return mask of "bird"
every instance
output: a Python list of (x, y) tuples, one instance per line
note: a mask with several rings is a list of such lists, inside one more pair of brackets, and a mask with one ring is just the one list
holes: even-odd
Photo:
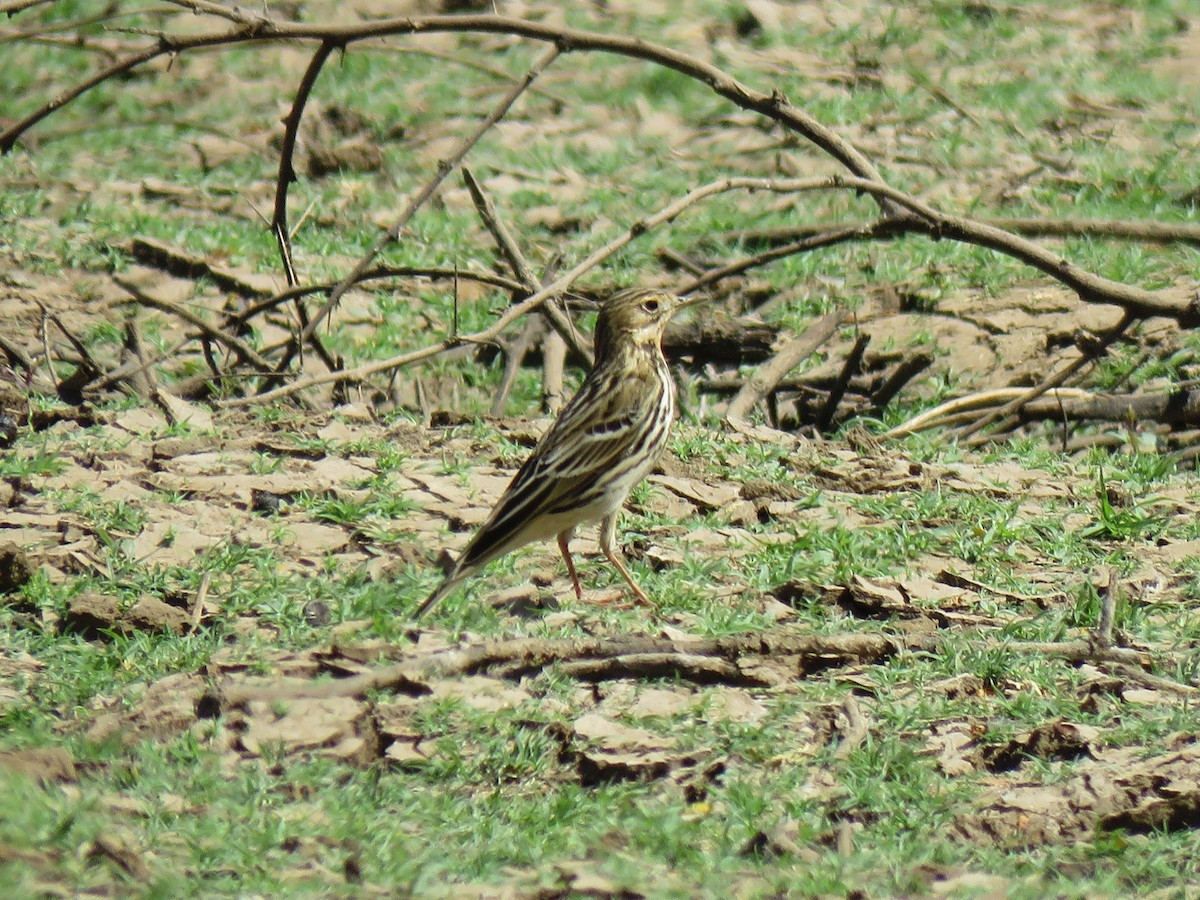
[(594, 335), (594, 363), (579, 389), (535, 447), (437, 588), (417, 608), (413, 618), (421, 617), (491, 561), (530, 543), (555, 537), (578, 599), (584, 596), (569, 547), (575, 529), (582, 524), (599, 522), (599, 544), (606, 558), (618, 570), (640, 603), (650, 604), (650, 599), (631, 576), (616, 542), (617, 516), (630, 490), (647, 476), (665, 450), (676, 411), (676, 387), (660, 346), (664, 328), (673, 315), (701, 298), (685, 300), (659, 289), (628, 289), (613, 294), (600, 307)]

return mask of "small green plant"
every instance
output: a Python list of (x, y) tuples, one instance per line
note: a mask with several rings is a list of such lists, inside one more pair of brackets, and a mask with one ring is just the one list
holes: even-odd
[(260, 475), (271, 474), (282, 470), (284, 462), (284, 458), (273, 454), (267, 453), (256, 452), (250, 462), (249, 469), (251, 473)]
[(1147, 512), (1140, 508), (1144, 504), (1144, 500), (1131, 501), (1129, 506), (1117, 505), (1105, 479), (1104, 470), (1102, 465), (1098, 468), (1097, 485), (1097, 505), (1096, 520), (1081, 529), (1080, 535), (1094, 540), (1115, 541), (1131, 540), (1162, 529), (1165, 522), (1165, 517)]
[(44, 446), (28, 454), (22, 454), (14, 450), (0, 456), (0, 478), (23, 478), (58, 475), (66, 468), (65, 464), (59, 455), (48, 450)]

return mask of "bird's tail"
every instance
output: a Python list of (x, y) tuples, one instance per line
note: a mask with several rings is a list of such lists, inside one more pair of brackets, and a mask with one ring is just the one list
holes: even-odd
[(413, 619), (418, 619), (434, 607), (458, 586), (468, 573), (460, 571), (457, 565), (436, 589), (418, 606), (413, 615)]

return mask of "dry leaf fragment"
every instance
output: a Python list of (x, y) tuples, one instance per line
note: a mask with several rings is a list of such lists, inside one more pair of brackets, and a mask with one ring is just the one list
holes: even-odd
[(712, 483), (693, 478), (689, 478), (655, 474), (646, 479), (651, 483), (662, 485), (687, 500), (694, 502), (706, 511), (713, 511), (739, 498), (740, 490), (739, 486), (729, 483)]

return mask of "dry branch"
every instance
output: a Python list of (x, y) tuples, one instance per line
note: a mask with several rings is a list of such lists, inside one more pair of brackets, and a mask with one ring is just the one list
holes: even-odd
[(1130, 425), (1149, 422), (1175, 426), (1179, 425), (1192, 426), (1200, 425), (1200, 390), (1176, 390), (1167, 393), (1153, 394), (1116, 395), (1078, 391), (1071, 397), (1057, 401), (1044, 398), (1024, 405), (1018, 414), (1022, 420), (1049, 419), (1066, 419), (1070, 421), (1095, 420), (1114, 422)]
[[(1062, 386), (1071, 377), (1104, 353), (1107, 347), (1117, 340), (1133, 322), (1134, 315), (1127, 309), (1121, 320), (1099, 340), (1076, 340), (1081, 354), (1056, 372), (1051, 373), (1020, 397), (1012, 400), (1000, 408), (987, 413), (974, 422), (959, 429), (957, 435), (969, 446), (976, 446), (992, 439), (994, 435), (1006, 431), (1010, 422), (1022, 406), (1037, 399), (1050, 390)], [(978, 434), (985, 428), (998, 420), (1002, 424), (991, 434)]]
[(321, 70), (328, 58), (339, 46), (328, 41), (321, 43), (311, 59), (303, 75), (289, 112), (283, 121), (284, 135), (281, 147), (271, 227), (278, 244), (288, 286), (295, 287), (300, 283), (295, 271), (291, 246), (291, 235), (288, 223), (288, 191), (291, 184), (298, 180), (294, 167), (294, 153), (305, 106)]
[[(1027, 237), (1093, 237), (1161, 243), (1181, 243), (1200, 246), (1200, 225), (1190, 223), (1068, 218), (1054, 219), (1030, 217), (981, 216), (976, 219), (979, 223)], [(729, 232), (722, 237), (729, 242), (741, 241), (751, 246), (764, 245), (773, 247), (810, 238), (823, 232), (824, 228), (816, 224), (757, 229), (753, 228)], [(848, 228), (869, 228), (873, 223), (864, 221)]]
[(233, 28), (182, 35), (157, 34), (155, 44), (128, 58), (84, 81), (0, 133), (0, 152), (9, 152), (19, 136), (42, 119), (102, 82), (159, 56), (179, 54), (195, 49), (273, 41), (314, 41), (346, 46), (356, 42), (400, 35), (445, 32), (474, 32), (503, 34), (551, 43), (562, 53), (594, 51), (626, 56), (660, 64), (707, 85), (711, 90), (740, 107), (768, 117), (815, 144), (854, 174), (878, 181), (881, 177), (866, 157), (836, 133), (791, 104), (778, 89), (766, 94), (749, 88), (719, 68), (690, 55), (640, 38), (585, 31), (496, 15), (468, 15), (397, 18), (345, 25), (317, 25), (305, 23), (278, 23), (265, 19), (251, 19), (233, 10), (204, 2), (211, 9), (199, 10), (197, 0), (176, 0), (176, 4), (198, 11), (212, 11), (233, 21)]
[(789, 342), (766, 364), (759, 369), (745, 384), (730, 403), (726, 415), (727, 421), (743, 423), (754, 406), (772, 392), (778, 382), (801, 362), (810, 356), (833, 335), (841, 323), (843, 317), (841, 313), (830, 313), (812, 325), (799, 337)]
[(319, 312), (305, 327), (300, 337), (302, 342), (308, 339), (336, 306), (341, 297), (353, 286), (387, 245), (398, 240), (411, 219), (442, 183), (460, 164), (470, 150), (488, 130), (502, 118), (521, 95), (544, 70), (558, 58), (560, 51), (559, 46), (553, 46), (537, 60), (525, 75), (516, 82), (492, 111), (447, 159), (439, 161), (435, 175), (414, 195), (398, 218), (333, 290)]
[[(922, 413), (905, 422), (890, 429), (880, 437), (887, 439), (903, 437), (959, 421), (961, 417), (969, 415), (973, 420), (975, 411), (982, 409), (992, 409), (1028, 397), (1028, 388), (1000, 388), (954, 398)], [(1061, 402), (1065, 399), (1088, 396), (1083, 390), (1071, 388), (1050, 389), (1053, 402)]]
[(227, 347), (244, 362), (255, 367), (257, 371), (264, 373), (270, 371), (271, 365), (251, 347), (239, 338), (211, 325), (200, 316), (180, 305), (147, 293), (137, 285), (117, 275), (112, 280), (131, 294), (131, 298), (140, 304), (154, 308), (183, 320), (194, 327), (204, 336)]
[(694, 190), (649, 216), (629, 226), (627, 230), (593, 252), (573, 267), (519, 303), (512, 305), (489, 327), (470, 335), (449, 337), (436, 344), (349, 369), (300, 379), (252, 398), (232, 398), (218, 403), (224, 406), (239, 406), (272, 401), (319, 385), (349, 381), (358, 381), (370, 376), (424, 360), (466, 343), (484, 343), (492, 341), (517, 319), (537, 309), (550, 297), (561, 295), (580, 277), (639, 237), (673, 220), (690, 207), (714, 195), (735, 190), (767, 190), (777, 192), (816, 190), (835, 186), (836, 180), (827, 178), (795, 181), (779, 181), (755, 178), (729, 178), (710, 183)]
[[(513, 237), (497, 213), (493, 204), (469, 169), (463, 167), (463, 178), (482, 221), (495, 240), (509, 267), (525, 287), (525, 293), (531, 294), (543, 286), (541, 280), (533, 271)], [(560, 305), (553, 302), (546, 302), (540, 310), (548, 322), (578, 356), (590, 367), (592, 363), (592, 352), (581, 340), (578, 333)]]

